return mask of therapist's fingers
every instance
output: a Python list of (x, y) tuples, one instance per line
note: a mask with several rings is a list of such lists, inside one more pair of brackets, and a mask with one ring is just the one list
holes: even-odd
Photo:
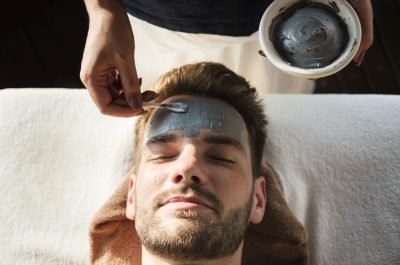
[[(118, 73), (118, 71), (113, 79), (115, 79), (114, 80), (113, 84), (108, 87), (110, 91), (113, 96), (113, 98), (124, 99), (125, 105), (129, 105), (127, 101), (126, 102), (126, 97), (124, 93), (122, 83)], [(151, 90), (147, 90), (141, 93), (142, 102), (143, 101), (151, 101), (155, 99), (158, 95), (159, 94)], [(142, 78), (139, 78), (139, 86), (141, 86), (142, 82)], [(121, 102), (123, 101), (118, 101)]]
[(125, 98), (129, 106), (135, 111), (143, 111), (142, 104), (142, 100), (140, 88), (141, 84), (141, 79), (138, 78), (136, 69), (135, 64), (133, 60), (131, 61), (129, 60), (120, 65), (118, 70), (123, 92), (124, 92)]
[[(141, 94), (141, 95), (143, 102), (148, 102), (153, 100), (157, 98), (159, 94), (153, 91), (149, 90), (145, 91)], [(113, 99), (113, 103), (126, 106), (129, 106), (127, 102), (126, 101), (124, 94), (119, 94), (119, 95)]]
[[(141, 114), (144, 110), (133, 110), (130, 106), (126, 105), (120, 105), (115, 103), (114, 100), (122, 95), (123, 97), (123, 93), (120, 93), (119, 90), (114, 87), (109, 87), (111, 88), (107, 88), (107, 92), (103, 92), (103, 89), (98, 89), (95, 94), (88, 89), (89, 93), (93, 100), (96, 104), (99, 110), (102, 114), (117, 117), (132, 117)], [(110, 92), (111, 89), (115, 92)]]
[(153, 100), (158, 97), (159, 94), (153, 91), (149, 90), (142, 92), (142, 98), (144, 102), (152, 101)]
[[(109, 86), (109, 90), (110, 92), (113, 96), (113, 103), (120, 105), (127, 106), (129, 106), (128, 102), (126, 101), (126, 97), (122, 88), (122, 85), (118, 72), (114, 78), (114, 81), (112, 85)], [(147, 90), (141, 93), (142, 102), (146, 102), (151, 101), (158, 97), (159, 94), (151, 90)], [(139, 78), (139, 84), (141, 85), (141, 80), (143, 79)]]
[(102, 114), (107, 115), (118, 117), (132, 117), (141, 114), (144, 110), (134, 110), (129, 106), (122, 106), (114, 103), (113, 99), (118, 97), (122, 94), (120, 86), (118, 86), (118, 82), (115, 82), (115, 77), (113, 76), (114, 70), (108, 70), (101, 73), (93, 74), (92, 72), (89, 77), (83, 78), (81, 79), (85, 80), (85, 86), (86, 86), (90, 96), (97, 107)]

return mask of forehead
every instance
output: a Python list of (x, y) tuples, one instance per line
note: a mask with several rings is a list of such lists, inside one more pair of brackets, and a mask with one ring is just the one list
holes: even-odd
[(187, 112), (183, 113), (178, 113), (165, 109), (157, 109), (151, 114), (147, 129), (146, 138), (150, 138), (178, 130), (182, 131), (183, 137), (195, 137), (199, 135), (201, 129), (207, 129), (213, 132), (220, 133), (224, 133), (229, 135), (244, 145), (245, 143), (245, 134), (246, 128), (243, 120), (239, 113), (230, 105), (218, 99), (198, 96), (179, 95), (169, 98), (163, 103), (180, 102), (186, 103), (188, 107)]

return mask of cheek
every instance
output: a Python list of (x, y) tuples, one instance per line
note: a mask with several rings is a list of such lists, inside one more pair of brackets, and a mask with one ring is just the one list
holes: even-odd
[(161, 189), (163, 177), (155, 173), (157, 171), (149, 171), (142, 171), (144, 172), (153, 172), (153, 174), (149, 173), (144, 174), (139, 172), (136, 179), (136, 188), (135, 186), (136, 194), (136, 199), (142, 203), (145, 203), (150, 199)]
[(210, 183), (213, 188), (220, 198), (225, 198), (233, 193), (235, 189), (237, 189), (236, 185), (238, 184), (238, 176), (234, 176), (236, 175), (231, 172), (228, 172), (223, 170), (219, 170), (219, 173), (218, 171), (214, 171), (211, 178), (210, 179)]
[(220, 175), (214, 183), (218, 195), (221, 199), (225, 201), (225, 207), (230, 209), (235, 207), (242, 206), (245, 201), (247, 202), (249, 194), (251, 193), (253, 180), (252, 179), (252, 175), (247, 172), (239, 171), (234, 172), (225, 172), (225, 175)]

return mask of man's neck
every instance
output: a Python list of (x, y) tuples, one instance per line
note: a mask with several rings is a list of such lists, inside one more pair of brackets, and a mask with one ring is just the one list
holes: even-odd
[(235, 253), (231, 256), (230, 256), (215, 260), (201, 261), (183, 261), (185, 262), (165, 259), (154, 255), (148, 252), (145, 247), (142, 246), (142, 265), (156, 265), (154, 264), (161, 265), (241, 265), (241, 260), (243, 243), (241, 245)]

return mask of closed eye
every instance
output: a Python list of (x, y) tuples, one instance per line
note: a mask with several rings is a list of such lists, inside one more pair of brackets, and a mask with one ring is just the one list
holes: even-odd
[(150, 157), (149, 161), (156, 162), (156, 163), (160, 163), (172, 161), (176, 159), (177, 155), (158, 155), (156, 156)]
[(236, 162), (233, 160), (229, 159), (219, 156), (209, 156), (210, 159), (222, 162), (231, 164), (235, 164)]

